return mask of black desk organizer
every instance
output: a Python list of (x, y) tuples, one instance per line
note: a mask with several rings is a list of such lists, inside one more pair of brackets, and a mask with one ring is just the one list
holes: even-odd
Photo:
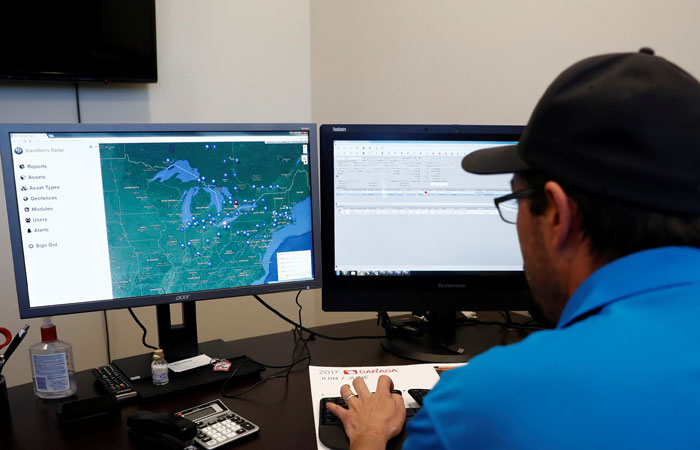
[(169, 383), (162, 386), (155, 386), (150, 378), (136, 380), (131, 382), (133, 387), (138, 393), (139, 397), (143, 399), (164, 395), (206, 384), (225, 381), (241, 362), (245, 362), (235, 374), (233, 379), (240, 379), (244, 377), (249, 377), (258, 376), (265, 368), (253, 360), (245, 356), (229, 359), (232, 364), (229, 372), (213, 372), (211, 365), (204, 366), (189, 370), (185, 372), (178, 373), (171, 371), (169, 373)]
[(125, 374), (142, 400), (216, 382), (223, 383), (238, 366), (243, 363), (236, 372), (234, 379), (257, 376), (265, 369), (263, 366), (232, 348), (229, 344), (220, 340), (216, 340), (199, 344), (200, 353), (219, 358), (223, 357), (232, 363), (230, 372), (214, 372), (212, 364), (178, 373), (169, 370), (169, 383), (162, 386), (153, 386), (150, 371), (150, 366), (152, 359), (152, 354), (144, 354), (113, 361), (113, 364)]

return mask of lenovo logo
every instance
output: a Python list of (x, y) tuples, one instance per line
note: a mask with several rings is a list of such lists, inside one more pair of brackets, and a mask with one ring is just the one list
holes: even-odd
[(332, 131), (335, 132), (345, 132), (348, 130), (344, 127), (332, 127)]
[(463, 289), (467, 286), (464, 284), (453, 284), (443, 283), (439, 283), (438, 286), (439, 289)]

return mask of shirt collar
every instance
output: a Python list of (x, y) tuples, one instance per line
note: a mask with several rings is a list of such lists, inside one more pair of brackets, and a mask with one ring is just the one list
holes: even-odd
[(556, 328), (564, 328), (583, 316), (614, 302), (626, 299), (640, 293), (674, 285), (700, 282), (700, 249), (692, 247), (663, 247), (638, 252), (618, 259), (602, 267), (594, 272), (580, 285), (568, 301)]

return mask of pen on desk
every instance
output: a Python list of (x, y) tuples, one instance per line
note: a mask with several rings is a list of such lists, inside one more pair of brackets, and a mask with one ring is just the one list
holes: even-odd
[(12, 354), (19, 345), (22, 340), (26, 335), (30, 326), (27, 324), (24, 328), (19, 331), (9, 345), (8, 348), (4, 354), (0, 356), (0, 374), (4, 366), (9, 359)]

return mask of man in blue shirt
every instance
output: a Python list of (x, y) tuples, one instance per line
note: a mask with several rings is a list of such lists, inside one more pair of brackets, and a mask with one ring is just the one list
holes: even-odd
[[(463, 169), (476, 173), (513, 173), (512, 193), (495, 201), (503, 220), (517, 224), (525, 271), (538, 308), (535, 315), (556, 326), (553, 330), (541, 331), (516, 344), (493, 349), (472, 359), (467, 366), (446, 373), (425, 400), (423, 410), (407, 424), (406, 449), (458, 448), (700, 448), (700, 435), (695, 431), (700, 419), (700, 329), (691, 322), (700, 315), (700, 83), (686, 72), (646, 48), (637, 53), (600, 55), (576, 63), (554, 80), (537, 105), (518, 145), (477, 151), (464, 158)], [(405, 417), (400, 396), (390, 394), (391, 380), (382, 376), (373, 395), (360, 379), (353, 382), (357, 395), (345, 384), (340, 394), (348, 400), (349, 410), (332, 409), (342, 420), (353, 449), (385, 448), (387, 440), (401, 431)]]

